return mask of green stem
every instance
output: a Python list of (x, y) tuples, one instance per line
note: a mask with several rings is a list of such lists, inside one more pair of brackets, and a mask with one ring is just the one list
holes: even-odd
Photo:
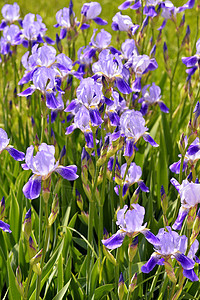
[[(94, 219), (95, 201), (96, 198), (95, 195), (97, 185), (97, 181), (99, 172), (99, 169), (96, 165), (95, 177), (92, 189), (92, 198), (90, 202), (89, 200), (89, 213), (88, 232), (88, 242), (91, 246), (93, 239), (93, 225)], [(87, 254), (86, 273), (86, 292), (88, 296), (90, 294), (89, 287), (89, 276), (90, 272), (91, 254), (91, 250), (89, 246), (87, 246)], [(96, 140), (95, 143), (96, 145)]]
[(167, 287), (168, 280), (168, 276), (165, 274), (166, 275), (161, 289), (160, 296), (159, 294), (158, 300), (163, 300), (164, 298), (164, 293)]
[(161, 268), (161, 266), (159, 265), (155, 275), (150, 289), (150, 293), (148, 299), (151, 300), (154, 292), (157, 281), (160, 274)]
[(40, 291), (41, 285), (42, 273), (43, 268), (44, 264), (45, 257), (47, 249), (50, 233), (50, 227), (48, 223), (48, 203), (45, 203), (45, 211), (46, 227), (46, 233), (44, 245), (42, 254), (41, 265), (41, 274), (39, 275), (38, 276), (36, 286), (36, 295), (35, 299), (38, 300), (40, 299)]
[(99, 250), (100, 262), (101, 260), (101, 241), (103, 237), (103, 208), (105, 200), (105, 191), (107, 175), (107, 167), (108, 161), (107, 159), (104, 165), (103, 176), (102, 188), (101, 191), (101, 196), (99, 208), (99, 223), (98, 238), (98, 242)]
[(28, 290), (30, 283), (31, 279), (32, 275), (31, 277), (32, 273), (32, 265), (30, 265), (30, 268), (27, 281), (26, 285), (23, 299), (26, 300), (28, 299)]
[(51, 143), (51, 110), (49, 110), (49, 117), (48, 130), (48, 141), (50, 145)]
[[(110, 198), (111, 212), (111, 216), (114, 216), (115, 208), (114, 207), (114, 183), (113, 178), (115, 174), (116, 156), (117, 158), (116, 152), (115, 154), (113, 163), (112, 174), (110, 186)], [(115, 231), (115, 226), (114, 217), (112, 219), (112, 233), (116, 232)]]
[(95, 161), (97, 161), (98, 157), (97, 150), (96, 137), (95, 131), (93, 131), (93, 141), (95, 153)]

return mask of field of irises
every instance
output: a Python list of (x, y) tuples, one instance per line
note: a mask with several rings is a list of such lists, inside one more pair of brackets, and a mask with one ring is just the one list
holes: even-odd
[(111, 16), (111, 3), (88, 2), (79, 7), (70, 0), (68, 6), (58, 10), (53, 5), (47, 15), (55, 27), (47, 27), (40, 14), (25, 13), (25, 8), (16, 3), (2, 5), (0, 27), (0, 201), (0, 299), (18, 300), (105, 299), (170, 299), (200, 299), (199, 271), (200, 191), (199, 175), (200, 143), (200, 108), (199, 97), (200, 35), (199, 30), (200, 2), (193, 0), (185, 1), (137, 0), (114, 4), (116, 12), (107, 23), (106, 14)]

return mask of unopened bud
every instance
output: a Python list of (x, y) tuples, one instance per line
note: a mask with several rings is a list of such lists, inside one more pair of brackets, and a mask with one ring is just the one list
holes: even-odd
[(19, 283), (20, 282), (22, 281), (22, 275), (20, 266), (18, 266), (16, 270), (16, 277)]
[(42, 191), (43, 198), (45, 203), (49, 203), (48, 202), (50, 196), (50, 192), (51, 178), (49, 177), (45, 180), (44, 181)]
[(5, 205), (5, 197), (3, 196), (1, 201), (0, 204), (0, 219), (1, 221), (4, 217)]
[(163, 185), (161, 187), (161, 192), (160, 190), (161, 196), (161, 204), (164, 215), (166, 215), (167, 210), (168, 206), (168, 202), (167, 198)]
[(190, 244), (192, 244), (197, 237), (200, 231), (200, 208), (199, 208), (194, 222), (193, 227), (192, 233), (190, 241)]
[(39, 277), (41, 275), (42, 271), (41, 270), (40, 263), (36, 263), (38, 264), (34, 264), (33, 266), (33, 270)]
[(40, 262), (42, 255), (42, 251), (44, 250), (42, 249), (33, 257), (32, 258), (30, 261), (30, 264), (33, 265), (38, 264), (36, 263)]
[(22, 282), (21, 284), (22, 278), (22, 276), (20, 267), (18, 266), (16, 270), (16, 274), (15, 281), (17, 288), (19, 292), (22, 297), (24, 296), (24, 288)]
[(76, 197), (77, 205), (82, 212), (83, 210), (83, 199), (81, 195), (77, 189), (76, 190)]
[(56, 195), (53, 200), (52, 206), (51, 213), (48, 219), (48, 225), (51, 226), (55, 221), (57, 217), (59, 210), (59, 202), (57, 194)]
[(81, 218), (86, 225), (90, 224), (89, 223), (89, 214), (87, 212), (83, 211), (81, 211)]
[(196, 216), (196, 213), (197, 205), (193, 206), (195, 207), (190, 208), (188, 215), (187, 222), (187, 227), (188, 229), (192, 229), (193, 228), (193, 224)]
[(24, 235), (26, 240), (28, 241), (32, 231), (31, 213), (31, 207), (26, 214), (25, 217), (25, 219), (23, 225), (23, 229)]
[(175, 275), (174, 270), (172, 266), (172, 259), (170, 258), (165, 261), (164, 262), (166, 272), (169, 279), (174, 283), (176, 283), (177, 280)]
[(183, 155), (185, 155), (185, 137), (184, 133), (182, 133), (180, 139), (179, 143), (178, 144), (180, 153)]
[(135, 273), (131, 280), (131, 282), (129, 286), (129, 290), (131, 294), (135, 289), (137, 284), (137, 273)]
[(133, 194), (130, 201), (130, 204), (137, 203), (139, 198), (140, 187), (138, 187)]
[(107, 259), (115, 266), (117, 266), (117, 262), (113, 255), (110, 253), (110, 250), (109, 252), (105, 246), (103, 246), (103, 252)]
[(132, 262), (134, 258), (137, 251), (138, 245), (138, 237), (134, 237), (136, 238), (133, 240), (131, 244), (129, 244), (128, 251), (128, 253), (129, 261)]
[(124, 281), (123, 274), (121, 273), (119, 278), (118, 289), (118, 295), (120, 300), (122, 300), (124, 295)]
[(37, 247), (31, 236), (29, 238), (28, 247), (28, 251), (29, 259), (31, 259), (35, 256), (37, 252), (36, 247)]
[(57, 48), (60, 53), (62, 53), (63, 47), (62, 48), (61, 40), (58, 34), (56, 32), (56, 42)]

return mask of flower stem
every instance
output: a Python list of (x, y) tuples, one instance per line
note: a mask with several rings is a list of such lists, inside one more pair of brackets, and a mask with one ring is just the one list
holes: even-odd
[(35, 299), (38, 300), (39, 300), (40, 296), (41, 278), (42, 280), (42, 272), (44, 264), (45, 257), (47, 249), (50, 233), (50, 227), (48, 221), (48, 203), (45, 203), (45, 212), (46, 226), (46, 230), (45, 241), (42, 254), (41, 265), (41, 274), (39, 275), (38, 276), (36, 286), (36, 295)]
[(161, 266), (159, 265), (155, 275), (150, 289), (150, 293), (148, 298), (150, 299), (148, 300), (151, 300), (154, 292), (157, 281), (161, 270)]
[(32, 265), (30, 265), (30, 268), (27, 281), (26, 285), (23, 299), (26, 300), (28, 299), (28, 290), (30, 283), (31, 279), (32, 275), (31, 277), (32, 273)]

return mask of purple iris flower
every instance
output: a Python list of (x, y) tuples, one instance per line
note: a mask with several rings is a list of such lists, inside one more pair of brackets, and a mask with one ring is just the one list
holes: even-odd
[(9, 145), (9, 140), (6, 132), (1, 128), (0, 129), (0, 152), (1, 154), (3, 150), (7, 150), (10, 155), (17, 161), (23, 161), (24, 159), (24, 155), (25, 157), (24, 153), (17, 150), (13, 147), (14, 146)]
[(190, 276), (194, 272), (193, 270), (195, 263), (192, 258), (190, 258), (184, 254), (187, 248), (187, 238), (185, 235), (179, 236), (177, 232), (173, 231), (169, 226), (166, 226), (167, 231), (163, 228), (161, 228), (156, 236), (157, 239), (156, 244), (152, 243), (154, 247), (155, 252), (151, 256), (147, 263), (140, 268), (143, 273), (148, 273), (158, 264), (162, 265), (166, 263), (171, 258), (175, 258), (181, 265), (185, 271), (184, 276), (188, 278), (193, 281), (196, 281), (198, 277)]
[(73, 66), (73, 62), (72, 61), (69, 57), (62, 53), (58, 55), (57, 54), (55, 66), (58, 68), (60, 75), (57, 76), (63, 80), (61, 81), (65, 81), (68, 75), (72, 75), (81, 80), (82, 78), (83, 73), (81, 72), (76, 71), (72, 70)]
[(94, 21), (99, 25), (107, 25), (107, 22), (99, 17), (98, 16), (101, 12), (102, 9), (100, 4), (97, 2), (91, 2), (89, 3), (84, 3), (84, 4), (81, 10), (81, 13), (84, 17), (85, 21), (89, 20), (93, 20)]
[(30, 169), (33, 173), (28, 182), (23, 186), (23, 192), (26, 198), (30, 199), (34, 199), (39, 197), (41, 189), (41, 184), (42, 180), (45, 180), (49, 178), (53, 172), (57, 172), (59, 174), (65, 179), (72, 181), (78, 179), (77, 171), (77, 167), (74, 165), (66, 166), (66, 167), (59, 165), (59, 161), (55, 162), (55, 147), (52, 145), (47, 145), (46, 143), (42, 143), (39, 147), (39, 150), (35, 156), (33, 155), (34, 151), (34, 147), (32, 146), (28, 147), (26, 153), (25, 160), (25, 164), (21, 165), (24, 170), (28, 170)]
[(1, 11), (3, 16), (3, 19), (0, 25), (0, 31), (4, 29), (8, 23), (12, 24), (13, 23), (18, 20), (19, 20), (20, 16), (19, 12), (20, 10), (20, 9), (17, 3), (12, 4), (14, 5), (9, 4), (5, 4), (2, 9)]
[(46, 67), (46, 68), (50, 67), (55, 63), (56, 57), (56, 49), (51, 46), (49, 46), (45, 45), (41, 47), (37, 47), (40, 46), (37, 44), (32, 47), (31, 52), (31, 56), (28, 50), (24, 55), (23, 55), (21, 60), (22, 64), (26, 70), (24, 75), (20, 81), (19, 84), (24, 84), (32, 80), (33, 75), (36, 70), (40, 67)]
[(199, 202), (200, 204), (200, 184), (198, 183), (189, 182), (187, 179), (183, 181), (181, 185), (179, 183), (176, 179), (172, 178), (171, 182), (175, 187), (179, 193), (180, 194), (181, 204), (181, 208), (180, 208), (178, 216), (172, 228), (176, 230), (180, 230), (182, 228), (182, 224), (185, 218), (193, 207), (196, 207)]
[[(104, 49), (110, 49), (111, 53), (115, 54), (116, 53), (120, 54), (118, 53), (121, 53), (113, 47), (109, 46), (111, 42), (111, 38), (112, 38), (111, 34), (106, 31), (103, 29), (96, 35), (96, 31), (97, 33), (98, 29), (94, 29), (93, 32), (91, 39), (89, 51), (85, 52), (85, 56), (89, 58), (93, 57), (96, 53), (96, 51), (100, 52)], [(95, 39), (95, 34), (96, 36), (96, 38)]]
[(142, 115), (141, 112), (133, 110), (127, 110), (121, 115), (120, 122), (120, 127), (121, 135), (125, 137), (126, 137), (126, 145), (124, 155), (127, 156), (131, 157), (133, 155), (134, 147), (134, 146), (141, 137), (146, 141), (150, 143), (153, 147), (158, 147), (158, 145), (149, 134), (146, 133), (148, 129), (145, 125), (145, 120)]
[(193, 8), (194, 4), (195, 4), (195, 0), (190, 0), (185, 4), (182, 6), (178, 7), (178, 8), (174, 6), (172, 2), (168, 0), (161, 2), (162, 13), (160, 14), (166, 19), (168, 19), (175, 18), (177, 13), (179, 13), (187, 9), (189, 9)]
[(193, 74), (194, 74), (197, 69), (199, 65), (200, 53), (200, 37), (196, 43), (196, 54), (194, 56), (188, 57), (182, 57), (182, 61), (186, 66), (189, 69), (186, 69), (187, 74), (188, 72), (188, 76), (187, 80), (189, 80)]
[[(129, 187), (135, 183), (139, 183), (138, 184), (141, 190), (145, 192), (149, 192), (149, 190), (148, 188), (141, 179), (142, 173), (141, 167), (136, 165), (134, 162), (132, 162), (129, 167), (127, 174), (124, 181), (123, 180), (125, 172), (127, 167), (127, 163), (123, 164), (121, 167), (120, 174), (117, 174), (116, 172), (115, 181), (121, 185), (123, 185), (123, 190), (122, 195), (123, 197), (127, 194)], [(115, 191), (118, 195), (119, 193), (119, 186), (115, 187)]]
[(140, 25), (134, 25), (130, 17), (126, 15), (121, 15), (121, 12), (118, 12), (112, 19), (113, 23), (112, 24), (112, 29), (115, 31), (125, 31), (129, 33), (130, 35), (134, 35), (137, 30), (138, 30), (139, 26)]
[(94, 81), (94, 79), (90, 78), (85, 78), (84, 80), (83, 78), (79, 86), (76, 91), (77, 99), (71, 101), (71, 102), (68, 106), (65, 111), (70, 112), (74, 111), (75, 115), (81, 106), (85, 106), (89, 111), (92, 126), (98, 126), (103, 122), (100, 116), (99, 109), (98, 111), (98, 106), (100, 102), (103, 97), (102, 90), (102, 86), (101, 84)]
[[(161, 91), (160, 87), (155, 85), (155, 83), (152, 83), (152, 86), (148, 85), (144, 86), (144, 87), (142, 90), (142, 98), (137, 102), (142, 103), (141, 111), (144, 116), (147, 112), (148, 111), (148, 107), (155, 104), (158, 104), (162, 112), (168, 113), (169, 111), (168, 107), (164, 104), (164, 102), (160, 100), (161, 96)], [(149, 92), (148, 90), (149, 87)]]
[(157, 14), (155, 7), (159, 4), (160, 4), (161, 1), (159, 0), (147, 0), (146, 3), (146, 4), (143, 11), (144, 14), (152, 18), (158, 15)]
[(152, 71), (158, 68), (158, 65), (155, 59), (156, 58), (150, 58), (149, 56), (145, 55), (139, 55), (135, 56), (132, 56), (125, 65), (126, 68), (130, 68), (130, 66), (135, 74), (135, 80), (132, 85), (132, 87), (133, 91), (138, 92), (140, 92), (141, 88), (141, 79), (142, 75), (148, 72), (148, 71)]
[(85, 48), (84, 46), (80, 48), (79, 49), (77, 52), (78, 59), (77, 63), (81, 66), (79, 66), (79, 70), (82, 70), (80, 71), (85, 72), (85, 68), (87, 68), (92, 64), (93, 60), (92, 56), (88, 56), (89, 51), (90, 53), (91, 48), (90, 46), (86, 46)]
[[(124, 2), (117, 8), (120, 10), (124, 10), (130, 7), (131, 9), (136, 10), (140, 8), (142, 6), (141, 1), (142, 0), (134, 0), (130, 1), (132, 0), (128, 0)], [(132, 6), (133, 1), (134, 3)]]
[[(188, 149), (185, 155), (183, 165), (183, 172), (185, 171), (189, 163), (190, 166), (194, 166), (200, 158), (200, 145), (199, 138), (196, 138), (191, 144)], [(169, 167), (171, 171), (177, 174), (181, 173), (180, 172), (180, 170), (181, 158), (179, 161), (174, 163)], [(187, 137), (184, 138), (185, 146), (186, 147), (188, 143), (187, 141)], [(178, 156), (181, 157), (181, 154)]]
[(1, 38), (0, 42), (0, 46), (1, 54), (5, 55), (11, 52), (10, 47), (11, 46), (15, 46), (20, 44), (21, 42), (21, 38), (20, 40), (19, 33), (21, 32), (18, 26), (13, 24), (9, 26), (6, 26), (3, 30), (3, 35)]
[(117, 221), (116, 223), (120, 228), (116, 233), (109, 238), (105, 240), (102, 240), (102, 244), (109, 249), (115, 249), (120, 247), (121, 246), (126, 235), (132, 238), (136, 237), (139, 233), (142, 233), (149, 242), (157, 244), (160, 241), (146, 228), (147, 222), (143, 225), (142, 225), (144, 217), (145, 211), (144, 207), (143, 207), (138, 204), (132, 204), (129, 210), (127, 205), (126, 205), (121, 209), (118, 211), (117, 216)]
[(111, 103), (108, 103), (110, 104), (106, 106), (106, 113), (108, 116), (110, 120), (111, 126), (119, 126), (120, 122), (120, 115), (123, 111), (127, 109), (126, 102), (120, 95), (117, 91), (113, 90), (112, 92), (111, 99)]
[(61, 97), (60, 99), (60, 94), (58, 100), (56, 97), (56, 92), (55, 94), (56, 88), (60, 93), (60, 89), (57, 84), (56, 77), (58, 75), (58, 71), (53, 68), (40, 67), (33, 73), (32, 82), (33, 80), (33, 85), (17, 95), (22, 96), (27, 96), (32, 94), (37, 90), (39, 90), (42, 94), (46, 96), (46, 104), (49, 109), (54, 109), (52, 110), (59, 109), (63, 104)]
[(132, 56), (136, 56), (138, 55), (138, 51), (134, 40), (132, 39), (128, 39), (123, 43), (122, 44), (121, 48), (122, 52), (122, 55), (125, 60), (129, 60)]
[[(116, 83), (116, 85), (120, 92), (124, 93), (125, 94), (130, 94), (132, 91), (127, 82), (127, 73), (125, 73), (126, 69), (124, 67), (121, 59), (117, 53), (115, 55), (111, 54), (109, 50), (105, 48), (99, 55), (99, 60), (92, 65), (92, 70), (94, 73), (96, 78), (100, 77), (104, 77), (108, 83), (109, 84), (113, 83), (112, 84)], [(129, 73), (128, 76), (129, 78)]]
[(45, 32), (47, 31), (46, 25), (43, 23), (42, 22), (42, 18), (40, 15), (36, 15), (37, 20), (35, 22), (35, 15), (30, 13), (26, 15), (25, 15), (24, 19), (22, 23), (22, 27), (23, 27), (21, 36), (23, 39), (22, 43), (25, 48), (26, 46), (26, 48), (30, 45), (32, 46), (37, 43), (44, 43), (43, 36), (46, 41), (46, 42), (50, 44), (54, 44), (54, 40), (53, 42), (49, 37), (45, 36)]
[(60, 34), (60, 39), (64, 39), (66, 36), (68, 31), (70, 30), (72, 26), (71, 21), (71, 12), (73, 16), (73, 18), (76, 24), (76, 20), (74, 12), (69, 8), (64, 7), (64, 8), (59, 10), (56, 14), (56, 16), (57, 24), (53, 26), (56, 27), (61, 27)]
[(76, 113), (74, 118), (74, 122), (68, 127), (66, 133), (67, 135), (72, 133), (75, 130), (73, 129), (79, 128), (84, 134), (86, 142), (88, 148), (94, 148), (93, 137), (92, 131), (91, 128), (91, 120), (89, 111), (85, 106), (81, 106)]

